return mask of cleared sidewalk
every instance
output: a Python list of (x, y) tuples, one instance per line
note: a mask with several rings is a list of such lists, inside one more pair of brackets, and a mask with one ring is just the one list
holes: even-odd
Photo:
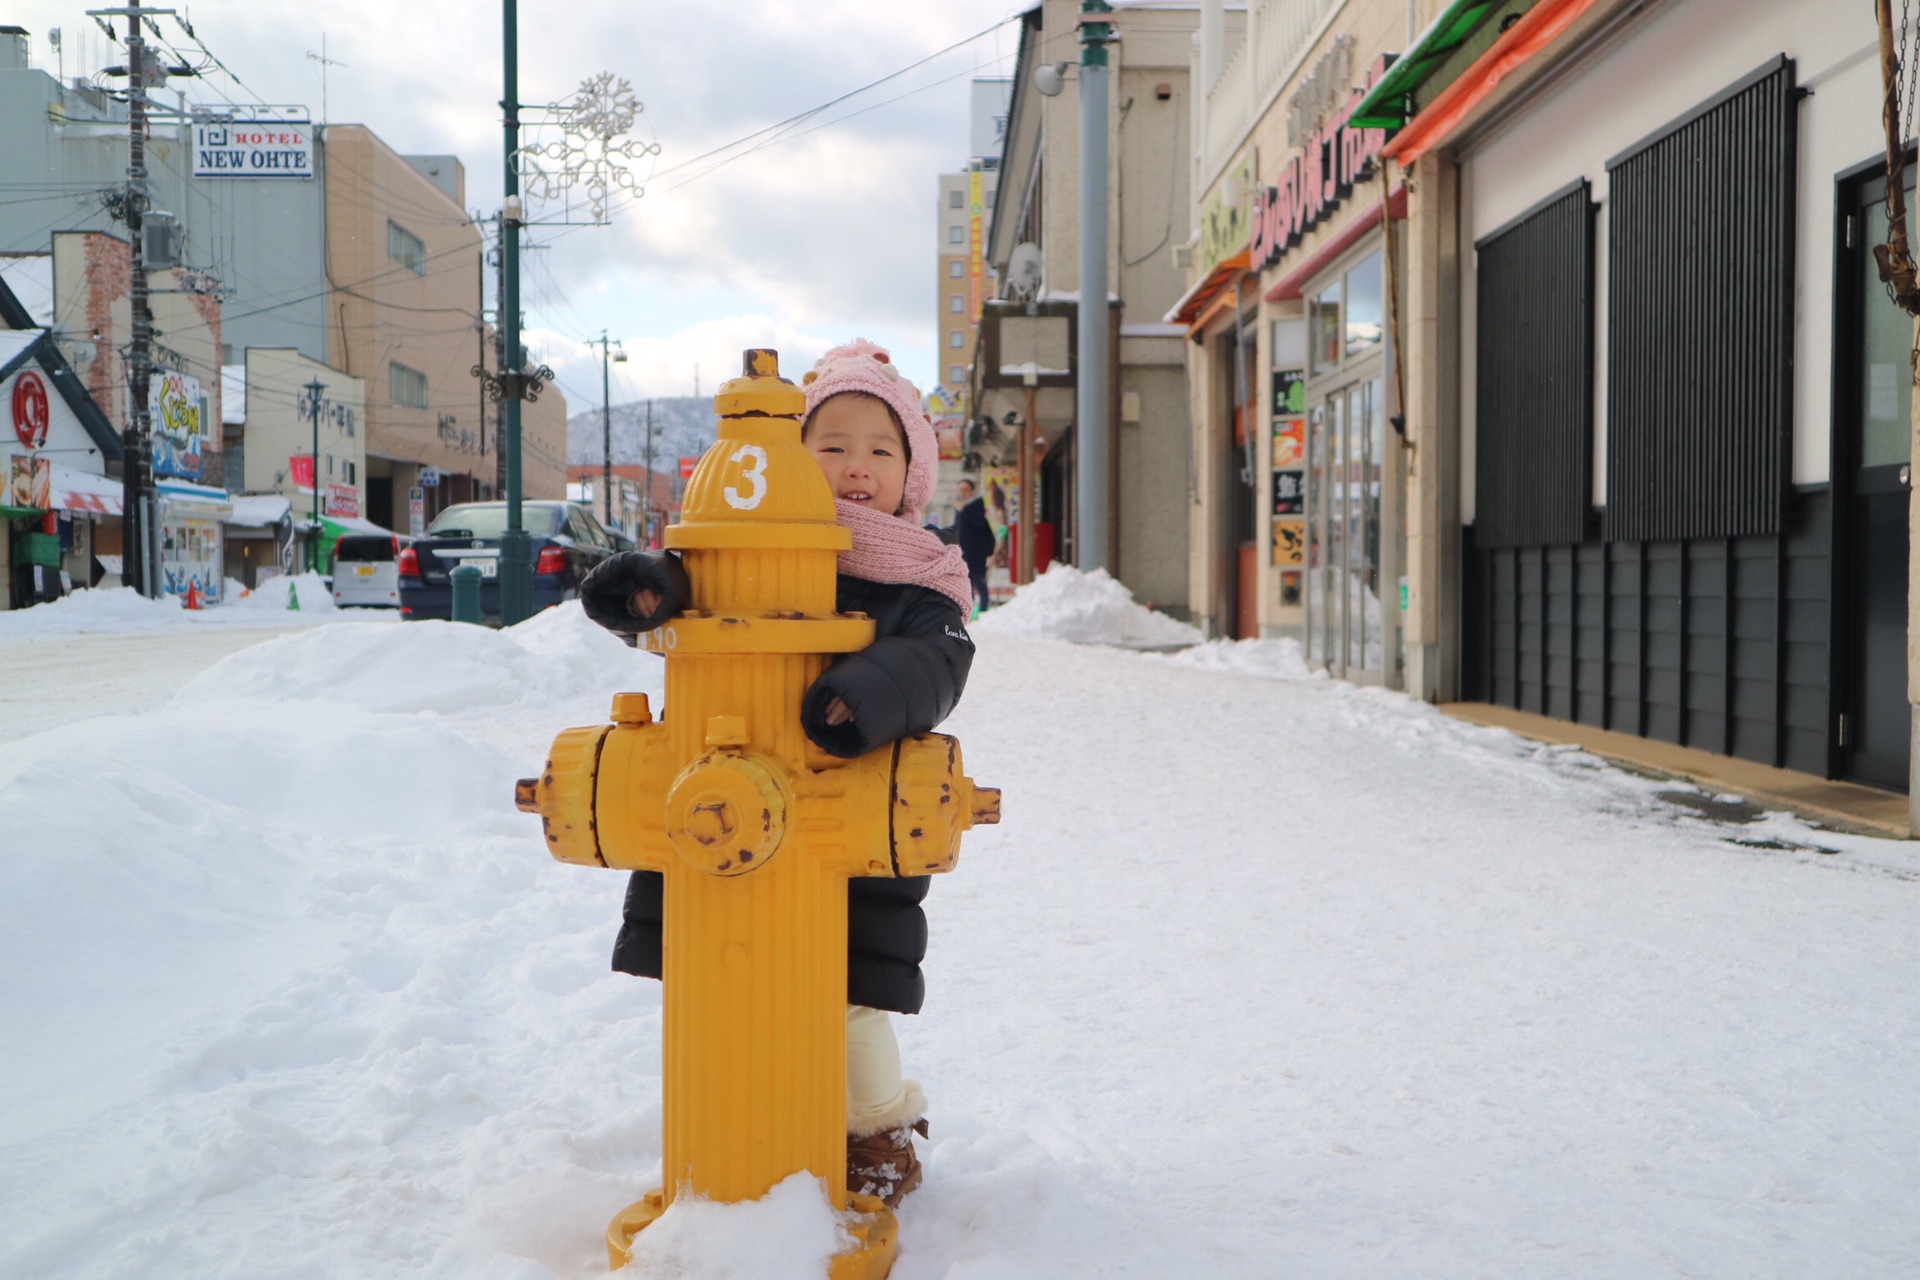
[(1663, 742), (1484, 703), (1459, 702), (1441, 705), (1445, 713), (1473, 723), (1502, 728), (1542, 742), (1571, 744), (1629, 768), (1681, 777), (1714, 791), (1729, 792), (1790, 811), (1820, 826), (1872, 835), (1912, 839), (1907, 796)]

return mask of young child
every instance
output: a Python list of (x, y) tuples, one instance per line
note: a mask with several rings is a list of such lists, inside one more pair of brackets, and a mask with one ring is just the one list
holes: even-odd
[[(838, 559), (837, 610), (874, 618), (877, 637), (867, 649), (838, 658), (805, 693), (801, 725), (814, 743), (831, 754), (849, 759), (937, 726), (960, 700), (974, 651), (963, 625), (973, 605), (969, 577), (960, 552), (920, 526), (937, 481), (937, 444), (917, 391), (899, 372), (884, 349), (861, 339), (827, 352), (803, 380), (807, 412), (801, 436), (822, 467), (836, 499), (838, 521), (853, 531), (854, 547)], [(856, 877), (848, 883), (848, 1189), (895, 1205), (922, 1180), (909, 1131), (926, 1132), (924, 1095), (916, 1081), (904, 1079), (888, 1011), (917, 1014), (923, 1001), (927, 928), (922, 905), (931, 878)], [(616, 632), (650, 631), (684, 609), (692, 596), (684, 568), (669, 552), (627, 552), (604, 561), (582, 584), (582, 603), (590, 618)], [(662, 877), (645, 871), (632, 875), (613, 961), (615, 970), (657, 978), (661, 975)]]

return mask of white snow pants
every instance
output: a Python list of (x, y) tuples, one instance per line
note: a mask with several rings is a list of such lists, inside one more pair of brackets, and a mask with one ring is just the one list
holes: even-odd
[(903, 1079), (898, 1045), (887, 1012), (862, 1006), (847, 1006), (847, 1130), (857, 1136), (911, 1124), (923, 1117), (926, 1100), (917, 1083)]

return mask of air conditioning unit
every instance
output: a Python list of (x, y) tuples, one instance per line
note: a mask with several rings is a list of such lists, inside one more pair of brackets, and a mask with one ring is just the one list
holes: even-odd
[(143, 251), (144, 264), (148, 270), (169, 269), (181, 265), (182, 230), (175, 214), (159, 211), (148, 211), (142, 219)]

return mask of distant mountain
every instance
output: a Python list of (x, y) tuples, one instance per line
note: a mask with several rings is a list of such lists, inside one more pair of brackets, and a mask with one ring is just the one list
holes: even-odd
[[(673, 475), (681, 456), (698, 456), (715, 440), (717, 424), (711, 397), (661, 397), (651, 401), (653, 426), (653, 466), (656, 471)], [(614, 405), (611, 410), (612, 461), (619, 465), (639, 465), (645, 461), (648, 401)], [(571, 415), (568, 420), (568, 461), (570, 465), (602, 463), (603, 423), (602, 410), (595, 408)]]

